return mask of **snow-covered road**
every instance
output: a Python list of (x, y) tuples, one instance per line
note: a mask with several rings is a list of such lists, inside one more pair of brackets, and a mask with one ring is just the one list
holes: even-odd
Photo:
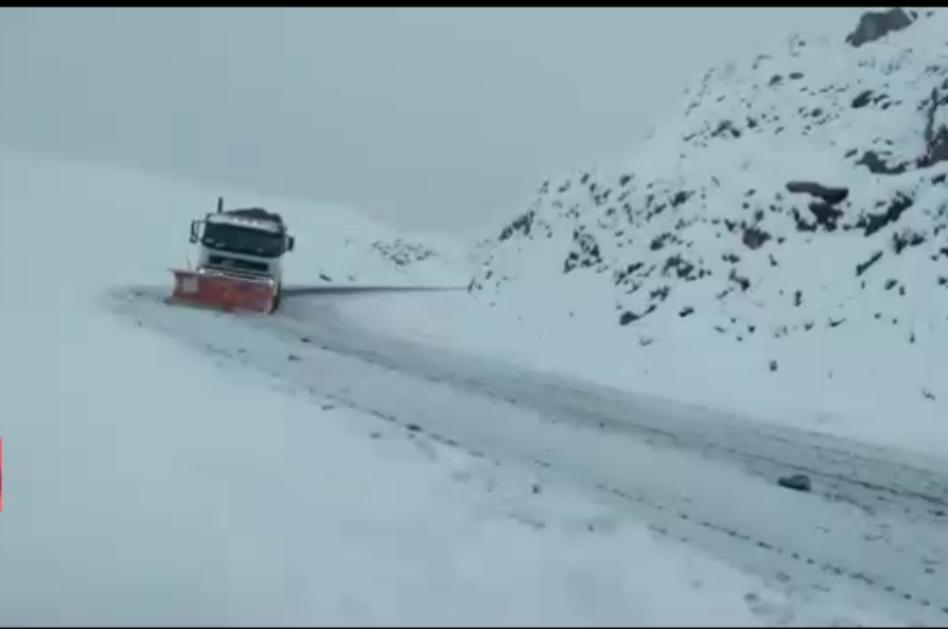
[[(823, 435), (745, 420), (671, 402), (626, 393), (373, 332), (338, 315), (335, 307), (343, 298), (371, 299), (384, 318), (386, 295), (311, 294), (287, 299), (283, 313), (272, 317), (241, 317), (164, 305), (160, 290), (139, 289), (118, 291), (110, 297), (120, 312), (226, 361), (239, 361), (319, 394), (399, 424), (417, 435), (455, 446), (502, 464), (531, 466), (539, 478), (549, 478), (598, 492), (659, 532), (696, 545), (734, 564), (780, 582), (792, 590), (826, 590), (864, 608), (882, 607), (916, 624), (940, 624), (948, 620), (948, 467), (940, 461)], [(812, 493), (799, 493), (777, 486), (779, 476), (805, 472), (814, 481)]]

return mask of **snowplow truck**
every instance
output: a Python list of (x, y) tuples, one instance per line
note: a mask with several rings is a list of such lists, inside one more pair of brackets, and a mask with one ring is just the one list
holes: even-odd
[(223, 199), (219, 198), (216, 212), (207, 214), (204, 219), (191, 221), (190, 242), (199, 246), (199, 258), (195, 269), (171, 269), (175, 277), (175, 286), (171, 301), (229, 311), (243, 311), (270, 314), (279, 308), (282, 295), (282, 255), (294, 249), (294, 238), (288, 234), (280, 215), (258, 207), (223, 210)]

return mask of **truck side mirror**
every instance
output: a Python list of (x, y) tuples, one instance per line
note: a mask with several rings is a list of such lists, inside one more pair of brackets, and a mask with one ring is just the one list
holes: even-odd
[(295, 238), (292, 236), (288, 236), (287, 245), (287, 251), (291, 251), (294, 249), (295, 243)]
[(198, 233), (200, 221), (194, 220), (191, 224), (190, 243), (197, 243), (199, 239), (199, 235)]

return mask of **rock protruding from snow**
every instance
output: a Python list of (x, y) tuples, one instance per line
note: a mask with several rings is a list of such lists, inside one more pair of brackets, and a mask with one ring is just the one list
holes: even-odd
[(890, 33), (904, 29), (911, 25), (913, 21), (912, 17), (901, 8), (896, 7), (886, 11), (874, 12), (867, 12), (862, 15), (856, 29), (846, 37), (846, 42), (857, 48), (865, 44), (878, 40)]
[(818, 183), (812, 182), (806, 182), (792, 181), (787, 183), (786, 187), (789, 192), (794, 193), (805, 193), (819, 198), (829, 205), (835, 205), (845, 200), (849, 192), (848, 188), (842, 187), (828, 187)]
[(926, 152), (919, 160), (919, 167), (929, 167), (943, 161), (948, 161), (948, 77), (941, 85), (932, 89), (932, 93), (926, 105), (926, 121), (924, 135), (926, 146)]
[(372, 244), (372, 248), (384, 258), (401, 267), (426, 260), (437, 255), (433, 250), (419, 243), (415, 243), (409, 242), (401, 238), (397, 238), (390, 242), (376, 241)]
[(797, 491), (806, 492), (811, 491), (811, 482), (809, 476), (802, 474), (795, 474), (778, 479), (778, 484), (783, 487)]

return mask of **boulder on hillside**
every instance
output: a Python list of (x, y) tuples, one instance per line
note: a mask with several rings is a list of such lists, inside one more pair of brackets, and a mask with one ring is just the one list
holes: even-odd
[(880, 39), (890, 33), (907, 28), (913, 21), (910, 15), (901, 8), (897, 7), (885, 11), (867, 12), (862, 15), (855, 30), (846, 37), (845, 42), (857, 48), (863, 45)]
[(921, 165), (926, 166), (930, 166), (943, 161), (948, 161), (948, 127), (941, 126), (928, 142), (926, 155), (921, 159)]
[(832, 206), (841, 202), (847, 198), (849, 190), (844, 187), (829, 187), (815, 182), (803, 181), (791, 181), (786, 184), (786, 189), (792, 193), (803, 193), (820, 198), (827, 204)]

